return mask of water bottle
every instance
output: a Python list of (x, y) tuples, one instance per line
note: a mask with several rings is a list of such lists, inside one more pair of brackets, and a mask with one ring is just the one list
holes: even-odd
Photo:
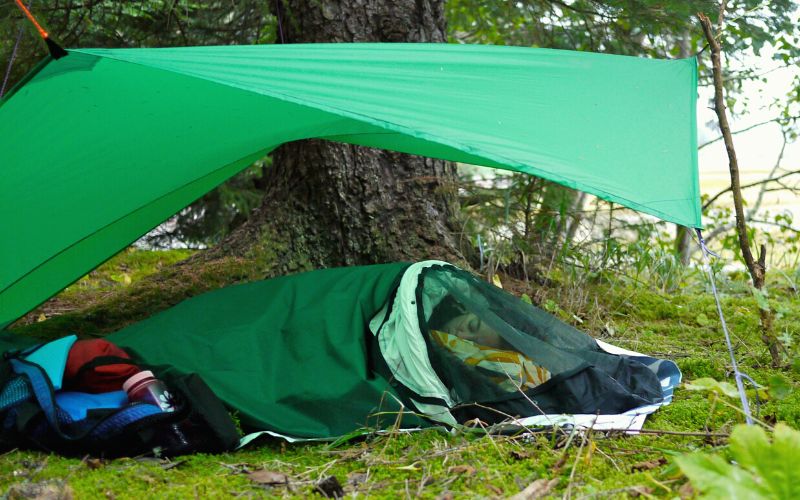
[[(161, 380), (157, 379), (151, 371), (145, 370), (130, 377), (123, 384), (123, 388), (127, 393), (129, 402), (140, 402), (155, 405), (165, 412), (175, 412), (174, 400), (167, 387)], [(186, 452), (190, 450), (190, 444), (185, 435), (176, 423), (169, 426), (172, 435), (165, 436), (167, 440), (167, 452), (174, 454)]]
[(123, 389), (128, 395), (129, 401), (146, 403), (158, 406), (162, 411), (169, 412), (174, 411), (173, 400), (165, 384), (161, 381), (155, 378), (154, 374), (149, 369), (138, 373), (127, 379), (123, 384)]

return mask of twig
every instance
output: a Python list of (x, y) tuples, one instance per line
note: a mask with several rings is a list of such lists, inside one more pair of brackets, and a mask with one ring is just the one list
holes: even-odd
[[(772, 182), (776, 182), (790, 176), (800, 174), (800, 170), (793, 170), (775, 177), (771, 177), (752, 183), (740, 186), (741, 189), (746, 189), (763, 185)], [(713, 202), (723, 195), (731, 191), (731, 187), (729, 187), (712, 196), (702, 207), (704, 211), (710, 207)]]
[[(782, 135), (783, 142), (775, 163), (768, 177), (774, 177), (779, 168), (784, 156), (788, 140), (784, 131)], [(752, 209), (748, 210), (748, 218), (752, 218), (760, 208), (763, 201), (767, 186), (766, 184), (762, 184), (755, 202)], [(780, 186), (786, 186), (779, 180), (786, 176), (776, 178), (776, 180)]]
[(567, 499), (571, 499), (571, 489), (577, 467), (578, 461), (579, 461), (584, 447), (587, 440), (587, 435), (582, 436), (581, 443), (575, 457), (566, 490), (563, 498)]
[(789, 231), (796, 233), (800, 233), (800, 228), (797, 228), (790, 225), (772, 221), (757, 219), (751, 219), (751, 222), (759, 224), (769, 225), (773, 226)]
[[(564, 432), (563, 429), (551, 420), (550, 419), (547, 413), (542, 410), (535, 401), (530, 398), (525, 392), (522, 387), (522, 384), (517, 382), (508, 372), (501, 364), (501, 368), (504, 372), (506, 376), (516, 388), (519, 393), (543, 416), (545, 416), (554, 428), (558, 429)], [(519, 424), (527, 430), (528, 430), (526, 426)]]
[(535, 434), (535, 431), (527, 426), (521, 423), (520, 419), (518, 419), (513, 416), (495, 408), (483, 405), (479, 403), (473, 403), (473, 405), (490, 411), (493, 411), (507, 418), (511, 424), (518, 426), (524, 429), (527, 433), (531, 434)]
[[(753, 218), (760, 208), (763, 201), (764, 192), (771, 191), (766, 189), (767, 184), (772, 181), (777, 182), (782, 185), (779, 181), (784, 178), (795, 174), (800, 173), (800, 170), (791, 171), (773, 178), (774, 174), (778, 169), (784, 154), (787, 141), (785, 132), (783, 136), (784, 140), (782, 147), (771, 172), (767, 179), (740, 187), (743, 189), (761, 185), (761, 189), (757, 198), (756, 202), (748, 211), (745, 217), (746, 222), (751, 222)], [(719, 235), (726, 232), (737, 225), (733, 223), (727, 223), (713, 229), (705, 238), (706, 243), (713, 240)], [(706, 210), (712, 202), (722, 195), (733, 190), (729, 187), (713, 197), (703, 206), (703, 210)], [(780, 190), (792, 190), (787, 186)], [(699, 251), (699, 248), (695, 248), (693, 252)]]
[(705, 431), (708, 432), (710, 423), (713, 417), (716, 407), (717, 401), (719, 397), (718, 393), (714, 392), (708, 415), (704, 427)]
[[(733, 135), (741, 134), (762, 126), (772, 123), (777, 123), (786, 122), (798, 119), (800, 119), (800, 115), (795, 116), (791, 116), (787, 118), (780, 117), (774, 118), (753, 124), (742, 129), (730, 132)], [(721, 135), (698, 146), (698, 150), (702, 149), (710, 145), (723, 140), (724, 137)]]
[[(732, 404), (730, 402), (726, 401), (721, 397), (718, 402), (744, 415), (745, 413), (742, 408)], [(751, 417), (754, 423), (758, 423), (766, 429), (771, 431), (775, 429), (772, 426), (756, 417)]]
[[(666, 435), (686, 436), (703, 437), (716, 437), (725, 438), (730, 437), (730, 434), (724, 433), (701, 432), (685, 431), (654, 430), (654, 429), (638, 429), (640, 430), (620, 431), (629, 434), (643, 434)], [(596, 430), (593, 432), (610, 432), (608, 431), (602, 431)]]

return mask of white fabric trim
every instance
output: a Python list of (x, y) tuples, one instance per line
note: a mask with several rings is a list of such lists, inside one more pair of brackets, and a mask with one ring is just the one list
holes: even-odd
[(628, 350), (605, 342), (595, 338), (595, 341), (600, 348), (607, 352), (611, 354), (621, 355), (625, 355), (638, 357), (642, 357), (646, 356), (646, 355), (633, 351)]

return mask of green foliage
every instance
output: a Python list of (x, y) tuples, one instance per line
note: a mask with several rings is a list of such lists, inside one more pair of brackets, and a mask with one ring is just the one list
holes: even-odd
[(794, 499), (800, 497), (800, 471), (797, 467), (797, 462), (800, 458), (800, 432), (782, 424), (777, 424), (774, 430), (772, 443), (763, 428), (756, 426), (737, 426), (731, 436), (727, 459), (720, 455), (699, 453), (678, 457), (676, 461), (695, 487), (707, 498), (754, 499)]
[[(692, 22), (692, 17), (698, 10), (716, 12), (717, 6), (711, 1), (680, 2), (614, 1), (600, 3), (582, 0), (566, 3), (543, 0), (527, 0), (519, 2), (483, 2), (479, 0), (451, 0), (448, 4), (448, 16), (454, 38), (460, 41), (474, 41), (594, 51), (604, 51), (621, 54), (646, 54), (660, 57), (677, 55), (677, 44), (673, 41), (680, 36), (691, 36), (684, 33)], [(695, 32), (693, 41), (696, 45), (700, 40)]]
[[(753, 246), (751, 250), (755, 255), (759, 254), (754, 242), (766, 244), (769, 250), (766, 263), (769, 268), (781, 273), (790, 286), (796, 288), (798, 264), (800, 260), (800, 231), (794, 225), (793, 215), (788, 211), (774, 212), (763, 210), (759, 206), (746, 209), (746, 216), (752, 221), (748, 226), (748, 236)], [(731, 259), (742, 261), (741, 251), (737, 234), (733, 229), (734, 212), (731, 205), (724, 205), (726, 198), (722, 199), (704, 210), (705, 234), (712, 237), (716, 249), (726, 260)], [(764, 192), (782, 187), (791, 187), (784, 184), (772, 183), (756, 187), (760, 189), (745, 190), (744, 194), (757, 200)], [(744, 271), (741, 275), (742, 280), (749, 280), (748, 275)], [(766, 305), (762, 299), (759, 304)], [(790, 274), (785, 270), (792, 270)]]
[(254, 209), (258, 207), (264, 196), (264, 178), (271, 163), (271, 156), (258, 161), (223, 184), (182, 210), (172, 218), (145, 236), (142, 243), (152, 248), (173, 248), (177, 247), (200, 248), (214, 245), (247, 220)]
[[(125, 47), (144, 47), (268, 43), (274, 40), (274, 20), (269, 12), (267, 3), (250, 0), (235, 2), (220, 0), (198, 2), (191, 0), (145, 0), (134, 2), (120, 2), (109, 0), (94, 0), (90, 2), (76, 2), (56, 0), (47, 2), (31, 1), (31, 10), (57, 41), (67, 48), (88, 47), (118, 48)], [(5, 2), (0, 5), (0, 61), (7, 61), (19, 27), (23, 27), (25, 33), (12, 74), (12, 83), (16, 81), (47, 53), (45, 47), (31, 26), (13, 2)]]
[(723, 395), (732, 398), (738, 398), (738, 393), (737, 389), (734, 385), (727, 382), (721, 382), (711, 378), (702, 378), (689, 383), (684, 384), (684, 388), (688, 390), (699, 391), (708, 391), (719, 395)]
[(784, 399), (792, 393), (794, 389), (793, 384), (786, 377), (778, 373), (770, 375), (767, 382), (769, 395), (774, 398), (780, 400)]
[[(451, 38), (456, 41), (532, 46), (657, 57), (690, 57), (705, 44), (695, 18), (696, 12), (703, 12), (715, 19), (719, 11), (719, 2), (708, 0), (674, 0), (655, 2), (648, 0), (613, 0), (600, 3), (589, 0), (562, 2), (547, 0), (527, 0), (512, 2), (486, 2), (482, 0), (451, 0), (447, 3)], [(768, 2), (745, 0), (727, 5), (725, 29), (722, 41), (726, 52), (733, 54), (750, 50), (758, 54), (766, 44), (775, 44), (778, 49), (777, 57), (789, 63), (798, 59), (798, 40), (795, 35), (793, 17), (796, 6), (791, 0)], [(740, 77), (754, 77), (753, 72), (748, 72)]]

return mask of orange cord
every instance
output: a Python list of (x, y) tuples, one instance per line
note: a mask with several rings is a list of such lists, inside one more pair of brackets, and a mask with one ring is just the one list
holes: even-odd
[(43, 39), (48, 39), (49, 35), (41, 26), (30, 12), (23, 4), (21, 0), (14, 0), (17, 5), (23, 12), (26, 16), (34, 25)]

